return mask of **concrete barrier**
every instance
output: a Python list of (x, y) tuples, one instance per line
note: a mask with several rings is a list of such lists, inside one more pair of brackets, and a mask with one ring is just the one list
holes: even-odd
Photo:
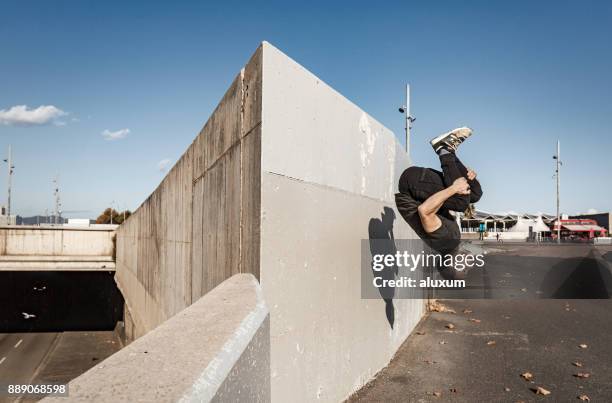
[(137, 340), (69, 383), (69, 396), (42, 399), (46, 402), (206, 402), (213, 401), (236, 402), (270, 402), (269, 338), (269, 315), (257, 280), (250, 274), (238, 274), (225, 281), (206, 295), (146, 335)]
[(126, 300), (126, 327), (132, 339), (144, 335), (235, 273), (250, 272), (259, 278), (270, 310), (271, 364), (271, 398), (275, 401), (340, 401), (359, 388), (386, 365), (425, 311), (422, 299), (385, 301), (360, 299), (360, 274), (361, 240), (383, 237), (411, 238), (415, 235), (395, 210), (393, 197), (400, 174), (410, 163), (392, 132), (267, 42), (263, 43), (239, 74), (196, 139), (158, 187), (142, 206), (118, 229), (116, 278)]
[(263, 88), (261, 208), (261, 283), (271, 311), (272, 395), (274, 401), (333, 402), (341, 401), (364, 384), (386, 365), (423, 314), (424, 305), (421, 299), (394, 300), (388, 307), (383, 300), (360, 299), (361, 240), (383, 237), (414, 238), (414, 234), (395, 209), (394, 196), (400, 174), (409, 166), (409, 159), (398, 143), (393, 133), (297, 63), (269, 44), (263, 44)]
[(0, 227), (0, 256), (112, 256), (114, 252), (114, 230), (106, 228), (102, 229), (95, 228), (69, 227), (9, 226), (11, 227)]

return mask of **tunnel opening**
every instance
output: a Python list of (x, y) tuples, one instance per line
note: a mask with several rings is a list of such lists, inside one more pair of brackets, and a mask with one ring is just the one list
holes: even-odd
[(123, 320), (124, 300), (114, 280), (114, 272), (106, 271), (57, 271), (53, 272), (35, 271), (2, 271), (0, 275), (0, 333), (9, 333), (83, 331), (93, 331), (114, 330), (118, 322)]

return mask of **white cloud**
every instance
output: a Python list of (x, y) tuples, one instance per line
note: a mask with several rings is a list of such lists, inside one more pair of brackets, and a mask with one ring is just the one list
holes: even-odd
[(169, 159), (162, 159), (162, 160), (158, 162), (158, 168), (160, 172), (166, 172), (170, 166), (171, 162), (171, 160)]
[(103, 137), (107, 140), (116, 140), (125, 138), (130, 132), (130, 129), (125, 128), (115, 131), (111, 131), (107, 129), (105, 130), (101, 133)]
[(28, 105), (17, 105), (7, 109), (0, 109), (0, 124), (4, 125), (25, 126), (43, 125), (53, 123), (57, 125), (61, 125), (66, 123), (58, 120), (61, 117), (67, 115), (67, 113), (52, 105), (42, 105), (34, 109), (28, 109)]

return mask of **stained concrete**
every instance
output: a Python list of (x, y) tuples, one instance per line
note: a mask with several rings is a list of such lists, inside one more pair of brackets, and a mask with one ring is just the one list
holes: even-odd
[(104, 229), (89, 228), (21, 226), (0, 228), (0, 256), (112, 256), (114, 252), (114, 229), (102, 228)]
[(424, 307), (421, 298), (388, 301), (360, 299), (361, 240), (380, 237), (411, 238), (416, 236), (394, 208), (394, 198), (400, 173), (411, 163), (392, 132), (300, 65), (269, 44), (263, 44), (263, 84), (261, 230), (261, 283), (271, 312), (272, 384), (272, 401), (308, 402), (313, 401), (335, 402), (341, 400), (364, 384), (387, 363), (421, 317)]
[(69, 383), (69, 398), (48, 398), (43, 401), (72, 402), (96, 401), (101, 402), (142, 402), (165, 401), (203, 402), (212, 400), (233, 401), (270, 401), (268, 314), (257, 280), (251, 274), (238, 274), (225, 281), (192, 305)]
[(416, 236), (394, 209), (394, 195), (401, 172), (411, 163), (392, 132), (307, 70), (265, 41), (233, 82), (197, 138), (150, 197), (118, 230), (117, 281), (126, 299), (126, 334), (135, 339), (152, 330), (234, 273), (249, 272), (259, 278), (270, 308), (271, 372), (271, 400), (276, 401), (339, 401), (363, 385), (392, 358), (393, 354), (421, 317), (424, 307), (422, 299), (388, 301), (360, 299), (360, 272), (361, 240), (382, 237), (410, 238)]

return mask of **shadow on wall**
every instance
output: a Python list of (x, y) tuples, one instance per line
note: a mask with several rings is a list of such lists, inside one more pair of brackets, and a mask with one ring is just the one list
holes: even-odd
[[(393, 231), (393, 227), (396, 216), (394, 210), (385, 206), (380, 218), (370, 218), (368, 228), (370, 251), (372, 256), (383, 254), (383, 255), (390, 254), (394, 255), (397, 251)], [(385, 303), (385, 314), (392, 329), (394, 325), (394, 311), (393, 298), (395, 294), (395, 287), (380, 287), (378, 289)], [(374, 271), (372, 264), (372, 269), (374, 277), (380, 277), (384, 280), (391, 280), (395, 278), (398, 272), (398, 268), (396, 266), (384, 268), (381, 272)]]

